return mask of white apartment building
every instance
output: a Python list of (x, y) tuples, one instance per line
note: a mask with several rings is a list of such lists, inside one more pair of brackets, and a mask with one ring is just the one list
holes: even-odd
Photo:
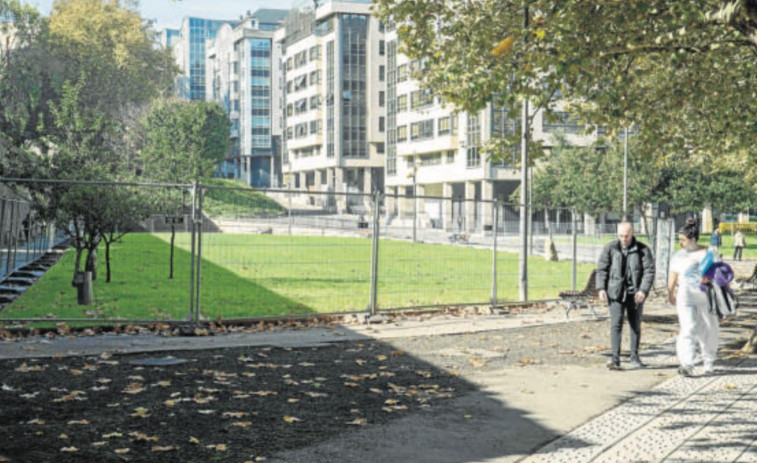
[[(312, 7), (295, 8), (288, 17), (284, 28), (277, 31), (275, 40), (281, 45), (281, 82), (283, 93), (284, 123), (283, 176), (288, 187), (310, 191), (368, 193), (384, 190), (385, 117), (385, 50), (383, 26), (371, 15), (371, 2), (363, 0), (324, 1)], [(315, 195), (308, 198), (311, 203), (343, 212), (359, 210), (365, 201), (359, 197)]]
[[(521, 131), (519, 122), (507, 118), (507, 112), (491, 104), (476, 114), (456, 113), (451, 105), (443, 106), (443, 101), (420, 88), (417, 81), (411, 77), (420, 66), (419, 62), (399, 53), (396, 30), (387, 30), (387, 95), (386, 196), (387, 214), (400, 220), (411, 220), (416, 215), (420, 227), (475, 231), (486, 229), (492, 226), (492, 208), (489, 204), (476, 203), (476, 200), (507, 200), (520, 183), (520, 168), (513, 167), (520, 152), (513, 152), (514, 158), (495, 163), (489, 161), (481, 154), (480, 145), (490, 139)], [(568, 142), (579, 145), (591, 143), (596, 137), (582, 135), (585, 129), (567, 114), (558, 112), (562, 122), (548, 124), (539, 112), (532, 121), (532, 137), (548, 146), (552, 144), (551, 133), (559, 130), (565, 133)], [(436, 198), (411, 199), (414, 194)]]
[(206, 86), (205, 97), (208, 101), (216, 101), (224, 107), (231, 121), (230, 138), (230, 152), (217, 171), (217, 175), (224, 178), (240, 179), (249, 185), (257, 187), (267, 187), (279, 185), (275, 173), (280, 170), (281, 110), (279, 106), (280, 92), (274, 71), (280, 60), (279, 48), (273, 45), (274, 30), (278, 28), (287, 14), (287, 10), (260, 9), (254, 12), (249, 12), (236, 23), (220, 25), (214, 40), (208, 40), (206, 45), (205, 78)]

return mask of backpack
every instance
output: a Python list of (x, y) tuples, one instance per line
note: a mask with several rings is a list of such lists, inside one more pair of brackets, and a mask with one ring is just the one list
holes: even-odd
[(720, 319), (727, 319), (734, 315), (738, 307), (738, 300), (733, 292), (728, 285), (720, 286), (716, 284), (709, 283), (706, 290), (709, 311), (712, 313), (716, 313)]

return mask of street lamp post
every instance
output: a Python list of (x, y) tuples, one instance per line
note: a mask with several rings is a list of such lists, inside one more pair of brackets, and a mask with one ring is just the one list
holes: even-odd
[(624, 126), (624, 157), (623, 180), (623, 221), (628, 221), (628, 203), (627, 205), (628, 197), (628, 128)]
[(417, 242), (417, 165), (415, 165), (415, 159), (414, 161), (412, 173), (413, 187), (413, 242)]
[[(522, 105), (521, 140), (521, 162), (520, 219), (519, 230), (521, 241), (519, 257), (519, 299), (524, 302), (528, 300), (528, 284), (527, 267), (528, 247), (529, 241), (527, 225), (528, 217), (528, 206), (527, 202), (528, 186), (528, 138), (529, 134), (528, 111), (528, 100), (524, 99)], [(529, 9), (526, 3), (524, 10), (524, 28), (528, 29), (528, 23)]]

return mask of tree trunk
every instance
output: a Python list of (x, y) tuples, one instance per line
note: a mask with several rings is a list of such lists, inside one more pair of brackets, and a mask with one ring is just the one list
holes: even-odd
[(81, 267), (81, 260), (83, 252), (83, 248), (77, 246), (76, 249), (74, 268), (74, 271), (72, 279), (72, 286), (74, 283), (76, 275)]
[(175, 232), (175, 226), (172, 222), (171, 227), (171, 231), (170, 254), (170, 264), (169, 279), (173, 279), (174, 263), (174, 254)]
[(111, 275), (110, 254), (110, 241), (106, 240), (105, 239), (106, 261), (106, 283), (110, 283), (111, 281)]
[(97, 268), (96, 262), (97, 248), (96, 246), (92, 249), (88, 249), (87, 257), (85, 265), (85, 271), (91, 272), (92, 276), (92, 281), (95, 281), (97, 277)]

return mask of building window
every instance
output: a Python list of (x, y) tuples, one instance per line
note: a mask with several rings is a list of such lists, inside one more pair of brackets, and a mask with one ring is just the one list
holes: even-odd
[(407, 111), (407, 95), (401, 95), (397, 97), (397, 113)]
[(546, 133), (558, 131), (571, 134), (583, 133), (585, 131), (585, 127), (580, 123), (577, 117), (573, 116), (568, 112), (556, 111), (548, 118), (555, 122), (550, 122), (547, 117), (544, 117), (542, 121), (542, 130)]
[(442, 158), (441, 153), (433, 153), (431, 154), (425, 154), (420, 156), (420, 165), (425, 166), (437, 165), (441, 164)]
[(408, 77), (407, 72), (408, 72), (408, 68), (407, 64), (402, 64), (397, 67), (397, 81), (400, 82), (406, 81)]
[(380, 40), (379, 43), (379, 54), (380, 56), (384, 56), (385, 54), (385, 42), (384, 40)]
[(383, 133), (385, 130), (385, 117), (381, 116), (380, 116), (378, 120), (379, 126), (379, 132)]
[(376, 144), (376, 150), (377, 154), (384, 154), (385, 152), (385, 144), (382, 142), (380, 142)]
[(380, 82), (384, 82), (385, 80), (385, 66), (383, 65), (379, 65), (378, 72), (379, 76), (379, 80)]
[(467, 152), (466, 163), (467, 167), (471, 168), (480, 166), (481, 160), (479, 149), (481, 134), (480, 121), (478, 116), (474, 115), (468, 115), (467, 148)]
[(380, 107), (384, 107), (385, 105), (385, 92), (383, 91), (379, 91), (379, 105)]
[(407, 125), (397, 126), (397, 142), (403, 142), (407, 141)]
[(411, 124), (411, 140), (420, 140), (433, 138), (434, 134), (434, 119), (429, 119), (431, 120), (427, 120), (414, 123)]
[(316, 46), (311, 47), (309, 51), (309, 59), (311, 62), (316, 60), (320, 58), (320, 46), (316, 45)]
[(455, 159), (455, 151), (451, 150), (450, 150), (446, 152), (446, 161), (449, 165), (450, 164), (454, 163)]
[(294, 103), (294, 113), (296, 114), (300, 114), (307, 111), (307, 106), (308, 100), (305, 98), (298, 100)]
[(411, 92), (411, 108), (412, 110), (424, 108), (433, 105), (433, 96), (430, 91), (424, 90), (419, 90)]
[(438, 119), (438, 136), (445, 135), (449, 135), (451, 132), (451, 117), (445, 117)]

